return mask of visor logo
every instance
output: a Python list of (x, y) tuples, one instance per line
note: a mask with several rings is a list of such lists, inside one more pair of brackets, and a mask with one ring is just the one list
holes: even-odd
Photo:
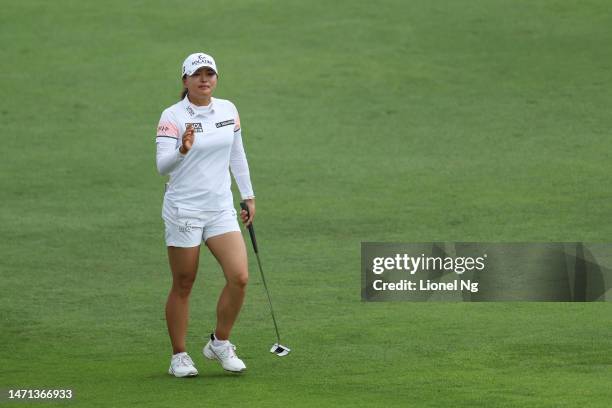
[(197, 59), (192, 62), (192, 66), (197, 65), (204, 64), (213, 65), (213, 62), (209, 59), (203, 56), (204, 55), (199, 55)]

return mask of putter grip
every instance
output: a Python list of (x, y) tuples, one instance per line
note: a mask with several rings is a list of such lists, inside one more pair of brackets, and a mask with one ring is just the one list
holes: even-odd
[[(253, 248), (255, 253), (258, 253), (257, 241), (256, 240), (255, 233), (253, 225), (253, 223), (251, 223), (248, 228), (249, 234), (252, 242)], [(240, 207), (248, 213), (246, 214), (250, 216), (250, 213), (248, 207), (244, 201), (240, 201)]]

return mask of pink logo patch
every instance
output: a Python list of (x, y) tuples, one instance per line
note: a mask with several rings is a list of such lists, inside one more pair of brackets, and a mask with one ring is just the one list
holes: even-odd
[(178, 138), (179, 134), (178, 128), (172, 123), (168, 122), (160, 122), (157, 128), (157, 136), (162, 136)]

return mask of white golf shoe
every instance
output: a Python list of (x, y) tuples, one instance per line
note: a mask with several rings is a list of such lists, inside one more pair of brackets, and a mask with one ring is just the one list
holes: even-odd
[(218, 360), (224, 369), (231, 372), (242, 372), (246, 370), (246, 366), (242, 360), (235, 353), (236, 346), (228, 341), (220, 346), (214, 346), (213, 341), (214, 337), (211, 334), (211, 338), (203, 349), (203, 353), (206, 358), (212, 360)]
[(196, 376), (198, 373), (190, 356), (186, 352), (182, 352), (176, 354), (172, 356), (171, 363), (169, 368), (168, 373), (177, 377), (185, 377)]

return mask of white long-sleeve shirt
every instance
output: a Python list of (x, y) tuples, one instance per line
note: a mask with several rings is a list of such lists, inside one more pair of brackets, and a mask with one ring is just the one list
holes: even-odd
[[(231, 187), (230, 168), (243, 199), (254, 197), (247, 160), (242, 141), (239, 115), (233, 103), (223, 99), (213, 98), (208, 106), (202, 107), (194, 105), (187, 97), (164, 110), (159, 121), (156, 140), (157, 147), (156, 158), (158, 173), (170, 176), (165, 198), (172, 206), (194, 210), (207, 211), (234, 208)], [(182, 143), (182, 136), (189, 123), (194, 129), (194, 142), (191, 150), (184, 155), (178, 150)]]

